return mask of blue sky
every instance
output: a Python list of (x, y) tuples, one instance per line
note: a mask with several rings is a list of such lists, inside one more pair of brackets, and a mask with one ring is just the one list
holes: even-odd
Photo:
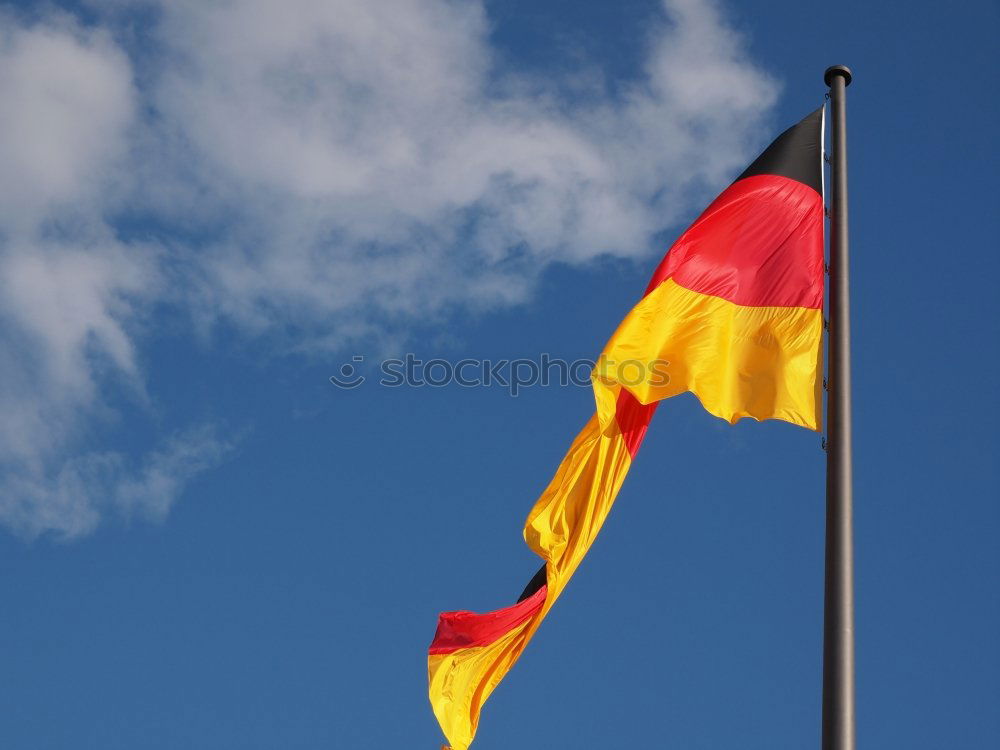
[[(821, 3), (589, 2), (235, 2), (0, 5), (0, 402), (5, 414), (0, 434), (0, 746), (14, 748), (435, 748), (441, 737), (426, 700), (425, 651), (441, 609), (487, 610), (511, 603), (537, 566), (519, 535), (525, 515), (594, 405), (586, 388), (529, 388), (513, 399), (501, 388), (334, 388), (327, 379), (353, 355), (464, 358), (593, 357), (639, 294), (664, 247), (770, 138), (819, 104), (825, 66), (848, 64), (855, 384), (858, 730), (863, 747), (986, 748), (1000, 739), (998, 418), (994, 126), (998, 105), (990, 94), (1000, 14), (991, 3)], [(724, 425), (683, 395), (662, 405), (602, 535), (526, 654), (488, 703), (475, 748), (802, 748), (819, 743), (824, 462), (819, 436), (782, 423)]]

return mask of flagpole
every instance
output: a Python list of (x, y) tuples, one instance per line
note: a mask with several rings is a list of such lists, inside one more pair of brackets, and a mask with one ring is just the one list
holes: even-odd
[(830, 90), (832, 130), (831, 137), (832, 194), (831, 199), (829, 285), (829, 354), (827, 411), (826, 538), (825, 569), (822, 728), (822, 750), (855, 750), (855, 687), (853, 573), (851, 409), (847, 175), (846, 122), (846, 88), (852, 80), (851, 70), (838, 64), (825, 70), (824, 79)]

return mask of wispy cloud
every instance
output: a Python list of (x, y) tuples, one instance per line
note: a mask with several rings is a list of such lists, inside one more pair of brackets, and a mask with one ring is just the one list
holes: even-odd
[(128, 519), (135, 516), (155, 520), (162, 519), (184, 486), (191, 478), (215, 465), (232, 450), (234, 444), (216, 436), (212, 428), (204, 425), (166, 439), (161, 447), (149, 453), (140, 462), (131, 462), (119, 452), (87, 452), (66, 458), (55, 470), (46, 473), (20, 470), (14, 466), (4, 480), (0, 497), (0, 516), (11, 529), (31, 537), (47, 531), (64, 538), (71, 538), (94, 530), (104, 512), (116, 511)]
[[(82, 534), (114, 506), (165, 510), (188, 478), (221, 458), (226, 444), (203, 432), (169, 442), (128, 470), (126, 458), (88, 445), (83, 429), (108, 408), (101, 389), (112, 377), (139, 405), (150, 400), (141, 366), (142, 324), (153, 303), (181, 308), (204, 331), (223, 319), (248, 336), (268, 336), (286, 346), (331, 346), (463, 307), (484, 309), (523, 301), (552, 262), (584, 264), (600, 256), (641, 257), (650, 252), (652, 237), (691, 208), (745, 159), (776, 96), (776, 84), (749, 61), (741, 40), (705, 0), (671, 0), (651, 23), (643, 70), (633, 83), (609, 92), (598, 75), (567, 81), (512, 73), (496, 65), (482, 3), (445, 0), (295, 0), (291, 2), (173, 0), (169, 3), (101, 4), (98, 25), (86, 27), (64, 14), (26, 20), (5, 16), (0, 40), (0, 258), (0, 346), (0, 406), (7, 416), (0, 428), (1, 522), (28, 533)], [(153, 238), (133, 243), (121, 227), (145, 221)], [(136, 4), (145, 9), (141, 44), (128, 39)], [(206, 460), (194, 460), (186, 446), (196, 446)]]

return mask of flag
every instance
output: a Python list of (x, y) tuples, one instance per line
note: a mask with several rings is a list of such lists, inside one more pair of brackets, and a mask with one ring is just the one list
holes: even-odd
[(524, 530), (525, 543), (545, 562), (513, 606), (483, 614), (461, 611), (441, 613), (428, 657), (429, 697), (435, 714), (453, 750), (466, 750), (474, 738), (483, 704), (520, 655), (590, 547), (611, 508), (659, 401), (686, 391), (694, 393), (708, 412), (732, 423), (743, 417), (784, 420), (814, 430), (820, 430), (824, 272), (822, 170), (823, 108), (819, 109), (783, 133), (723, 192), (673, 244), (657, 268), (641, 301), (630, 311), (608, 342), (591, 375), (597, 411), (578, 435), (550, 483), (528, 515)]

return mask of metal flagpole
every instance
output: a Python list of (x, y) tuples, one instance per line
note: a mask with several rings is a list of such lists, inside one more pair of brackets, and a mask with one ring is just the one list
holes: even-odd
[(855, 688), (853, 573), (850, 340), (849, 301), (847, 169), (845, 89), (852, 79), (851, 70), (838, 64), (825, 70), (824, 81), (830, 87), (832, 131), (831, 138), (832, 190), (829, 276), (830, 284), (828, 352), (826, 523), (822, 724), (822, 750), (855, 750)]

